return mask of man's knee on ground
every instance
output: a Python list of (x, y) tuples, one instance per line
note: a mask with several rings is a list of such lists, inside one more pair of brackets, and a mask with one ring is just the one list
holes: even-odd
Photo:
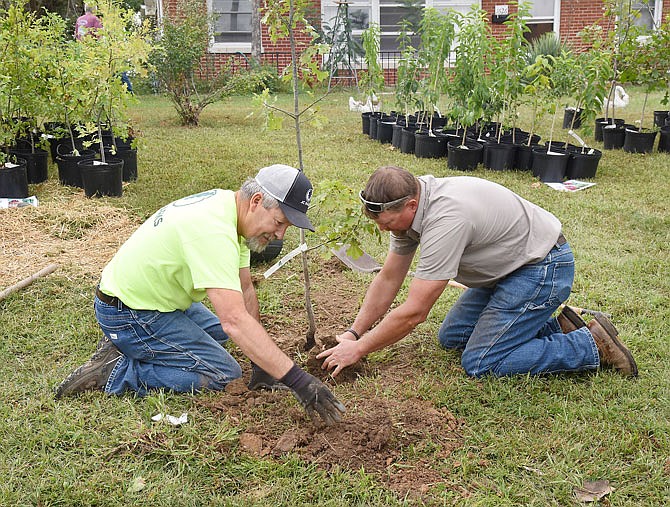
[(462, 350), (467, 342), (467, 340), (462, 337), (441, 329), (438, 335), (438, 341), (441, 347), (447, 350)]
[(237, 363), (226, 365), (226, 371), (214, 376), (206, 375), (202, 375), (202, 388), (212, 390), (224, 390), (228, 383), (242, 377), (242, 371), (241, 366)]
[(481, 356), (465, 351), (461, 358), (461, 364), (466, 374), (471, 377), (475, 378), (479, 378), (489, 374), (495, 375), (494, 369), (496, 365), (485, 361)]

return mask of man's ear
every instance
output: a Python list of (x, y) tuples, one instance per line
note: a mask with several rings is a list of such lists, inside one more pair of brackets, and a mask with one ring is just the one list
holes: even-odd
[(418, 199), (412, 198), (414, 199), (410, 199), (407, 203), (407, 205), (412, 211), (416, 211), (418, 208)]
[(263, 196), (264, 195), (260, 192), (256, 192), (251, 196), (250, 201), (249, 208), (250, 206), (250, 211), (254, 211), (260, 206), (262, 206)]

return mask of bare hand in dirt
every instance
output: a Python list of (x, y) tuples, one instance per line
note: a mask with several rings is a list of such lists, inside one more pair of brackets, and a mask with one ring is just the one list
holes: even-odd
[(314, 422), (315, 418), (315, 413), (318, 413), (322, 420), (329, 426), (342, 420), (342, 414), (347, 410), (344, 406), (321, 381), (298, 367), (294, 364), (293, 368), (280, 380), (291, 389), (295, 397), (300, 403)]
[(340, 335), (336, 337), (338, 345), (322, 352), (315, 357), (319, 359), (325, 358), (321, 368), (330, 370), (335, 368), (333, 372), (331, 373), (333, 377), (337, 376), (341, 370), (348, 366), (352, 365), (359, 361), (361, 357), (359, 350), (359, 342), (350, 340), (348, 337)]
[(336, 339), (338, 342), (345, 339), (348, 340), (352, 341), (356, 341), (358, 339), (352, 333), (347, 330), (341, 334), (336, 336)]

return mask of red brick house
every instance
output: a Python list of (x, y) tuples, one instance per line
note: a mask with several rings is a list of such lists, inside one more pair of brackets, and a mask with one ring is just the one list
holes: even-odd
[[(466, 13), (474, 3), (489, 13), (494, 34), (499, 33), (505, 28), (501, 23), (505, 14), (515, 10), (515, 4), (502, 0), (482, 0), (474, 2), (463, 0), (347, 0), (346, 10), (353, 29), (352, 33), (355, 38), (373, 21), (381, 26), (381, 40), (382, 64), (387, 71), (388, 83), (393, 85), (399, 23), (402, 19), (417, 15), (422, 8), (452, 9)], [(532, 4), (529, 23), (531, 39), (549, 31), (557, 33), (560, 39), (569, 43), (576, 48), (584, 48), (578, 34), (582, 28), (603, 19), (604, 12), (603, 0), (535, 0)], [(210, 13), (218, 15), (216, 30), (210, 49), (209, 59), (221, 63), (231, 58), (240, 60), (251, 53), (252, 33), (252, 0), (205, 0)], [(670, 14), (670, 0), (631, 0), (634, 8), (641, 12), (639, 22), (652, 29)], [(290, 60), (288, 42), (273, 44), (270, 40), (266, 26), (261, 26), (261, 60), (277, 66), (278, 70), (282, 70)], [(324, 22), (332, 25), (341, 0), (313, 0), (315, 23)], [(156, 0), (156, 16), (173, 14), (179, 0)], [(262, 6), (274, 0), (258, 0)]]

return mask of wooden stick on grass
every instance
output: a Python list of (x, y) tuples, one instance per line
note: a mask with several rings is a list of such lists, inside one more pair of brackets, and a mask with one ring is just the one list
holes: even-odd
[(7, 297), (11, 294), (31, 284), (39, 278), (46, 276), (54, 271), (58, 268), (58, 264), (51, 264), (36, 273), (5, 289), (0, 293), (0, 301), (4, 300)]

